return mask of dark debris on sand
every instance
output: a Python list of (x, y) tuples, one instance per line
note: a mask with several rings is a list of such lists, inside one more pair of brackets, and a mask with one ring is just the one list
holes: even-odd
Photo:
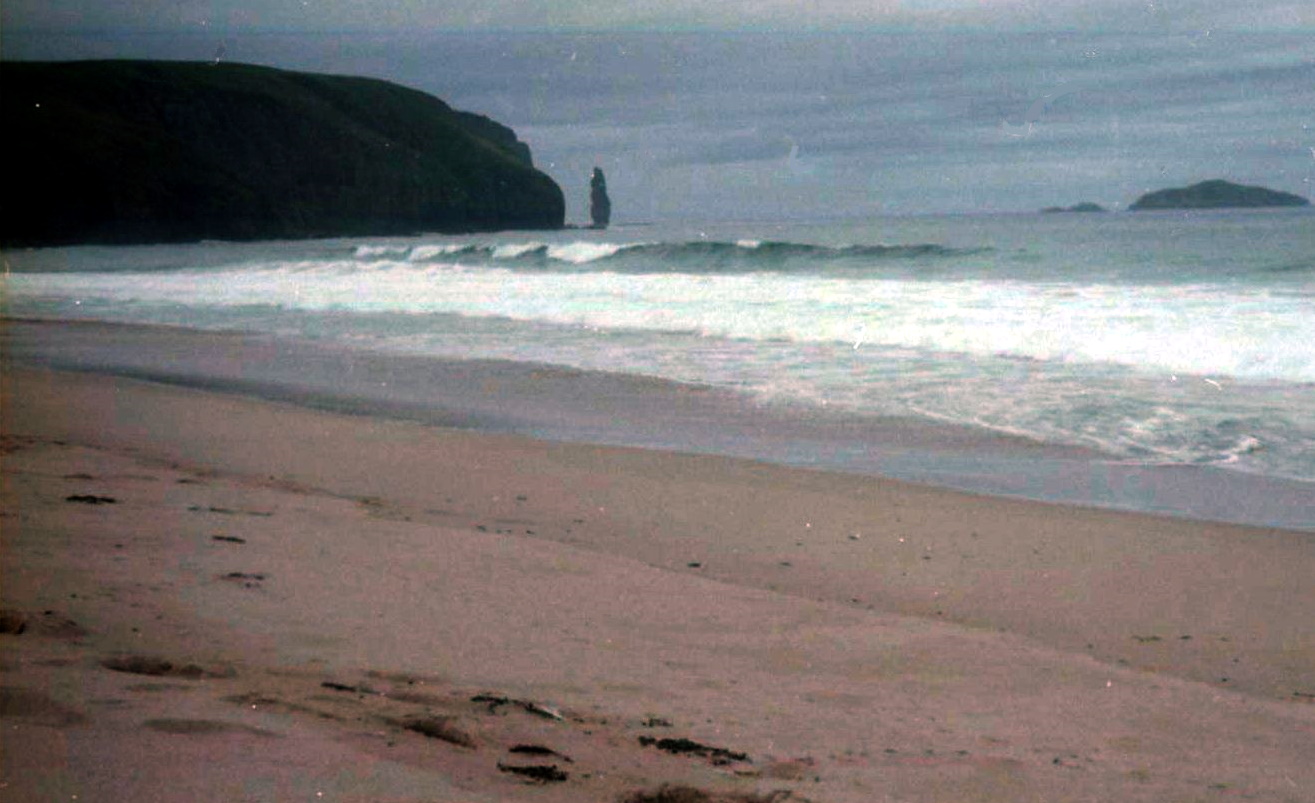
[(214, 513), (224, 515), (241, 515), (257, 517), (271, 517), (275, 514), (270, 511), (263, 511), (234, 509), (215, 506), (211, 506), (203, 507), (199, 505), (193, 505), (186, 508), (192, 512), (203, 512)]
[(746, 762), (750, 761), (748, 754), (702, 744), (686, 738), (665, 738), (659, 739), (648, 736), (640, 736), (639, 743), (643, 746), (654, 746), (658, 749), (670, 753), (680, 755), (693, 755), (706, 758), (714, 765), (724, 765), (736, 762)]
[(573, 763), (572, 759), (557, 751), (542, 745), (526, 744), (518, 744), (509, 748), (508, 752), (513, 754), (539, 756), (550, 756), (558, 758), (568, 763)]
[(243, 587), (253, 589), (260, 588), (262, 583), (268, 578), (268, 574), (260, 573), (237, 572), (235, 571), (220, 575), (218, 579), (242, 585)]
[(362, 695), (380, 695), (380, 692), (367, 685), (357, 685), (345, 684), (333, 681), (324, 681), (319, 685), (323, 688), (335, 691), (354, 693)]
[(497, 767), (500, 771), (517, 775), (531, 782), (543, 784), (568, 781), (569, 774), (561, 770), (555, 765), (529, 765), (521, 766), (498, 763)]
[(785, 801), (797, 801), (797, 803), (808, 803), (807, 799), (794, 796), (789, 790), (778, 790), (762, 794), (746, 793), (715, 793), (688, 786), (672, 785), (664, 785), (658, 789), (651, 791), (637, 791), (621, 799), (620, 803), (781, 803)]
[(489, 713), (496, 713), (500, 707), (508, 705), (516, 706), (534, 715), (548, 719), (559, 721), (564, 719), (563, 715), (553, 707), (529, 700), (512, 698), (504, 696), (488, 694), (480, 694), (472, 697), (471, 702), (487, 704)]
[(476, 748), (476, 743), (473, 737), (455, 724), (452, 717), (437, 716), (408, 719), (398, 723), (403, 729), (458, 746), (471, 749)]
[(233, 673), (229, 671), (209, 671), (195, 664), (180, 665), (162, 658), (138, 655), (105, 658), (101, 663), (104, 668), (119, 672), (149, 676), (191, 679), (231, 677)]
[(75, 494), (66, 497), (65, 501), (70, 502), (94, 505), (107, 504), (114, 504), (118, 502), (114, 497), (85, 494)]

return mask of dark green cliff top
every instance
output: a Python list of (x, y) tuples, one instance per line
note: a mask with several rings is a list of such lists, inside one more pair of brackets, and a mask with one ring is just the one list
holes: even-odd
[(1290, 193), (1271, 190), (1263, 187), (1238, 185), (1224, 180), (1210, 180), (1182, 188), (1167, 189), (1144, 194), (1129, 209), (1134, 210), (1235, 208), (1282, 207), (1307, 206), (1311, 203), (1306, 198)]
[(8, 136), (2, 156), (7, 188), (0, 214), (0, 240), (5, 246), (184, 241), (206, 239), (263, 239), (561, 227), (565, 215), (561, 188), (532, 165), (529, 149), (508, 128), (478, 115), (457, 111), (430, 95), (380, 80), (290, 72), (254, 65), (137, 61), (7, 62), (0, 64), (5, 89), (0, 100)]

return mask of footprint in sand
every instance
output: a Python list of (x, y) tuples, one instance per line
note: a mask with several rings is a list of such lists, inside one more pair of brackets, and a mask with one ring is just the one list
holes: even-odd
[(22, 720), (30, 723), (59, 728), (71, 727), (85, 723), (88, 719), (84, 714), (62, 704), (41, 692), (25, 688), (0, 686), (0, 718)]
[(129, 655), (105, 658), (101, 663), (104, 668), (117, 672), (158, 677), (172, 677), (188, 679), (215, 678), (227, 678), (236, 676), (232, 669), (206, 669), (195, 664), (178, 664), (163, 658), (140, 655)]
[(278, 738), (280, 734), (243, 724), (212, 720), (203, 720), (162, 718), (149, 720), (143, 723), (143, 727), (160, 732), (178, 735), (246, 734), (270, 738)]
[(262, 573), (231, 572), (220, 576), (218, 579), (233, 583), (241, 584), (244, 588), (255, 589), (262, 588), (263, 581), (267, 579), (267, 575)]
[(87, 631), (72, 620), (65, 617), (54, 610), (47, 610), (39, 614), (29, 613), (10, 609), (0, 610), (0, 634), (15, 635), (33, 634), (55, 638), (76, 640), (88, 635)]

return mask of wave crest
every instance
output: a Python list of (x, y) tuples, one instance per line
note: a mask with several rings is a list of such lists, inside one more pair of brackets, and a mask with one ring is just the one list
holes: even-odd
[(697, 273), (808, 272), (840, 267), (852, 267), (892, 260), (949, 258), (985, 252), (990, 249), (958, 249), (930, 243), (829, 246), (783, 241), (742, 240), (737, 242), (709, 241), (611, 243), (591, 241), (577, 241), (554, 244), (540, 242), (427, 244), (407, 248), (361, 245), (355, 251), (358, 260), (394, 255), (410, 262), (440, 262), (475, 265), (498, 265), (520, 270), (577, 271), (583, 269), (638, 273)]

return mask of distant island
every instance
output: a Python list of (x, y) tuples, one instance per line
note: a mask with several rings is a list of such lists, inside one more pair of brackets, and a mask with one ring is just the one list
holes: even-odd
[(1108, 211), (1102, 206), (1093, 202), (1082, 202), (1080, 203), (1066, 207), (1053, 206), (1042, 209), (1042, 213), (1099, 213)]
[(1165, 189), (1144, 194), (1128, 208), (1134, 211), (1172, 209), (1260, 208), (1267, 207), (1294, 207), (1310, 205), (1310, 201), (1302, 196), (1255, 186), (1238, 185), (1224, 180), (1210, 180), (1182, 188)]
[(533, 166), (529, 149), (510, 129), (483, 116), (457, 111), (433, 96), (380, 80), (293, 72), (251, 65), (145, 61), (7, 62), (0, 64), (5, 90), (0, 99), (7, 134), (3, 158), (6, 192), (0, 219), (0, 243), (7, 247), (91, 243), (130, 243), (270, 239), (518, 229), (556, 229), (564, 224), (565, 204), (560, 186)]

